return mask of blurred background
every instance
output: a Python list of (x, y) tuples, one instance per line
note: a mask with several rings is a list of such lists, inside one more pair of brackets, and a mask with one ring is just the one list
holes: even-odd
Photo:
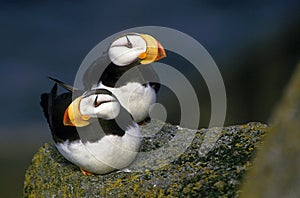
[[(45, 77), (53, 76), (71, 84), (82, 61), (89, 51), (102, 40), (114, 33), (133, 27), (150, 25), (171, 27), (185, 33), (196, 39), (205, 47), (217, 64), (223, 77), (227, 93), (227, 115), (225, 125), (241, 124), (251, 121), (258, 121), (268, 123), (268, 118), (274, 107), (280, 98), (284, 87), (288, 81), (299, 58), (300, 50), (300, 1), (290, 0), (239, 1), (235, 0), (227, 1), (189, 0), (180, 2), (167, 0), (163, 1), (148, 1), (144, 5), (139, 1), (108, 1), (104, 2), (96, 1), (37, 1), (33, 0), (23, 1), (7, 1), (0, 2), (0, 84), (2, 93), (0, 99), (1, 112), (0, 117), (0, 165), (1, 169), (0, 190), (0, 197), (21, 197), (24, 174), (36, 150), (46, 142), (51, 141), (50, 133), (39, 104), (39, 98), (41, 93), (49, 90), (53, 84)], [(210, 114), (210, 102), (207, 88), (200, 76), (194, 76), (180, 64), (174, 64), (191, 80), (200, 98), (201, 118), (199, 127), (207, 127)], [(160, 93), (159, 98), (163, 100), (172, 94), (171, 93)], [(167, 120), (175, 124), (178, 118), (175, 114)]]

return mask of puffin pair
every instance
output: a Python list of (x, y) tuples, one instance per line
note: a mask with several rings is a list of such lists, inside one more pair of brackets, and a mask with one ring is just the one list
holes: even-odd
[[(150, 106), (155, 102), (158, 89), (157, 77), (151, 68), (150, 63), (160, 60), (166, 56), (165, 52), (161, 44), (150, 35), (134, 33), (130, 33), (121, 36), (115, 39), (110, 46), (107, 53), (94, 62), (85, 74), (83, 78), (85, 90), (79, 90), (56, 79), (50, 78), (56, 82), (53, 87), (50, 93), (45, 93), (41, 95), (41, 105), (48, 123), (56, 146), (60, 153), (68, 160), (78, 166), (84, 175), (99, 174), (105, 174), (109, 172), (127, 167), (135, 159), (141, 143), (141, 136), (138, 123), (142, 123), (147, 119)], [(68, 92), (57, 95), (57, 84), (68, 90)], [(134, 72), (123, 79), (124, 74), (132, 68)], [(139, 70), (134, 70), (136, 66)], [(155, 78), (154, 82), (150, 81)]]

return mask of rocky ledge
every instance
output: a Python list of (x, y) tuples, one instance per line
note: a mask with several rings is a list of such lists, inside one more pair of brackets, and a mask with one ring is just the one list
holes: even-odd
[[(265, 124), (257, 123), (250, 123), (243, 125), (234, 126), (222, 128), (215, 128), (196, 130), (187, 129), (153, 120), (150, 124), (142, 128), (143, 134), (149, 134), (143, 140), (141, 149), (142, 153), (127, 171), (118, 171), (105, 175), (100, 175), (84, 176), (77, 167), (70, 163), (61, 156), (55, 147), (53, 143), (47, 143), (39, 149), (34, 156), (25, 176), (24, 189), (24, 197), (102, 197), (106, 196), (117, 197), (141, 197), (181, 196), (210, 197), (232, 197), (236, 195), (246, 171), (251, 165), (251, 161), (257, 149), (262, 144), (262, 138), (268, 129)], [(153, 135), (149, 135), (152, 131), (158, 131)], [(182, 143), (187, 147), (182, 147)]]

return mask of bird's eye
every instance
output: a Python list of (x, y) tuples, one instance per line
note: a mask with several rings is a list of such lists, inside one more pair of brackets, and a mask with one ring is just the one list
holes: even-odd
[(93, 107), (97, 107), (102, 103), (97, 101), (98, 97), (98, 94), (95, 99), (93, 105), (95, 106)]
[(129, 39), (127, 35), (126, 37), (127, 41), (127, 43), (126, 47), (131, 48), (133, 47), (132, 44)]
[(132, 48), (133, 46), (127, 35), (124, 37), (126, 37), (127, 43), (125, 44), (115, 44), (110, 47), (123, 47)]

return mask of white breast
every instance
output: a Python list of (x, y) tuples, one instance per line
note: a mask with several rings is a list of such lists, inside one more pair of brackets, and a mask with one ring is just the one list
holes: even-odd
[(122, 137), (114, 135), (110, 135), (104, 136), (101, 140), (92, 143), (88, 142), (84, 143), (80, 140), (79, 141), (71, 142), (67, 141), (63, 143), (57, 143), (56, 146), (60, 153), (68, 160), (78, 166), (90, 172), (98, 174), (104, 174), (112, 171), (117, 169), (121, 169), (126, 167), (134, 160), (136, 156), (141, 143), (141, 137), (138, 126), (130, 127)]
[(93, 88), (104, 88), (112, 92), (117, 98), (123, 107), (129, 112), (130, 112), (133, 117), (135, 122), (140, 122), (144, 120), (149, 114), (149, 110), (152, 104), (154, 104), (156, 100), (156, 94), (153, 88), (152, 88), (148, 83), (146, 87), (139, 83), (135, 82), (130, 82), (125, 85), (121, 87), (116, 88), (108, 87), (104, 85), (101, 83), (96, 87)]

